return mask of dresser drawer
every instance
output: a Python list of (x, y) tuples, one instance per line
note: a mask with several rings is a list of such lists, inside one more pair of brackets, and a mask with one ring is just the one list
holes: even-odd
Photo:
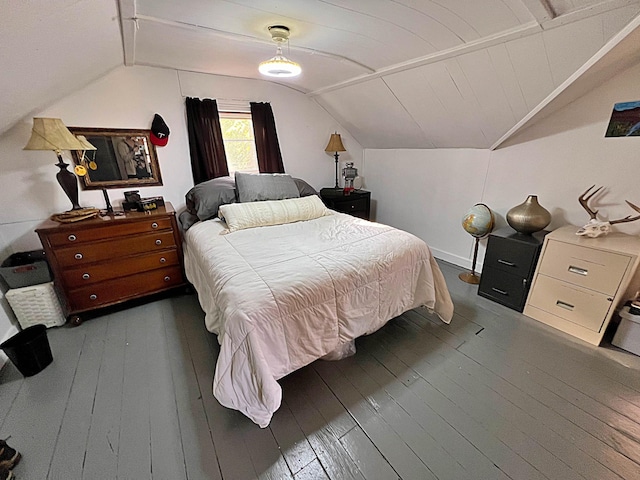
[(630, 256), (568, 244), (563, 242), (549, 241), (539, 268), (539, 273), (583, 287), (612, 296), (615, 295), (621, 280), (631, 260)]
[(548, 277), (544, 275), (537, 275), (535, 288), (528, 300), (528, 305), (532, 306), (595, 332), (599, 332), (612, 305), (612, 298), (607, 295), (599, 293)]
[(366, 220), (369, 220), (369, 212), (365, 210), (363, 210), (359, 211), (347, 212), (348, 213), (352, 216)]
[(368, 199), (364, 198), (357, 199), (340, 201), (335, 201), (335, 210), (345, 213), (363, 212), (367, 210)]
[(363, 190), (356, 190), (345, 196), (343, 189), (327, 188), (323, 188), (320, 192), (320, 197), (327, 207), (333, 210), (351, 215), (368, 220), (370, 212), (370, 192)]
[(100, 263), (88, 264), (80, 268), (65, 269), (62, 273), (63, 280), (67, 288), (75, 288), (103, 281), (151, 270), (180, 264), (176, 248), (144, 255), (140, 255), (113, 260), (105, 263)]
[(539, 245), (531, 245), (518, 242), (505, 238), (494, 236), (490, 236), (483, 264), (483, 274), (486, 267), (494, 268), (507, 273), (525, 278), (528, 277), (537, 258), (537, 252), (539, 249)]
[(167, 217), (159, 218), (117, 224), (117, 221), (104, 226), (100, 226), (93, 228), (83, 228), (71, 229), (64, 232), (53, 233), (46, 236), (53, 247), (62, 247), (69, 246), (81, 243), (115, 238), (114, 237), (145, 233), (150, 233), (161, 230), (169, 230), (172, 228), (171, 219)]
[(124, 256), (152, 252), (164, 249), (171, 248), (176, 246), (174, 235), (172, 231), (164, 231), (154, 234), (139, 235), (133, 237), (117, 238), (111, 241), (100, 242), (85, 244), (80, 244), (74, 247), (66, 248), (61, 248), (54, 253), (58, 262), (62, 267), (71, 267), (104, 260), (117, 259)]
[(76, 312), (90, 310), (95, 308), (122, 302), (129, 299), (138, 297), (144, 294), (149, 294), (161, 291), (184, 283), (180, 266), (174, 266), (150, 271), (91, 285), (71, 290), (68, 297), (71, 309)]
[(524, 306), (528, 289), (526, 278), (515, 275), (490, 267), (485, 266), (482, 271), (478, 294), (521, 312)]

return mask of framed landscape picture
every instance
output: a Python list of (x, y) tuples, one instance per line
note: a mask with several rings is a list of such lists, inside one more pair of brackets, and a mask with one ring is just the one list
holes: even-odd
[(606, 137), (640, 136), (640, 101), (630, 101), (613, 104), (614, 106), (609, 124), (605, 136)]

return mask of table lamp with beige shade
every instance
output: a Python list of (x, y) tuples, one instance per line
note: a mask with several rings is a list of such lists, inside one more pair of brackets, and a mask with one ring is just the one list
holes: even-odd
[(58, 158), (58, 162), (56, 165), (60, 169), (56, 176), (58, 182), (69, 199), (72, 204), (72, 211), (83, 210), (78, 201), (78, 185), (76, 177), (73, 173), (67, 170), (68, 164), (63, 161), (62, 154), (62, 150), (75, 150), (79, 151), (96, 150), (96, 148), (85, 139), (81, 141), (70, 132), (60, 118), (43, 118), (37, 117), (33, 119), (33, 124), (31, 137), (23, 150), (51, 150), (55, 152)]
[(339, 152), (345, 152), (346, 150), (342, 142), (340, 134), (336, 132), (330, 135), (330, 139), (324, 151), (328, 153), (334, 152), (335, 164), (335, 189), (339, 189), (338, 176), (338, 170)]

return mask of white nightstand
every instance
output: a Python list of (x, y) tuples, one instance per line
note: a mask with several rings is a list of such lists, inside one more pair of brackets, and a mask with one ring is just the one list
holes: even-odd
[(616, 233), (597, 238), (590, 238), (574, 235), (579, 227), (567, 226), (551, 232), (546, 237), (523, 314), (595, 345), (599, 344), (616, 308), (621, 307), (627, 299), (633, 298), (640, 287), (640, 278), (638, 267), (640, 260), (640, 237)]

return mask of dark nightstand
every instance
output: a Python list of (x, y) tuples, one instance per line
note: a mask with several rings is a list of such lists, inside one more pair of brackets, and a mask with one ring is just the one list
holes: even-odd
[(327, 207), (336, 211), (349, 214), (364, 219), (369, 220), (370, 212), (370, 192), (363, 190), (354, 190), (349, 195), (345, 195), (342, 189), (328, 188), (323, 188), (320, 192), (320, 197)]
[(529, 235), (520, 234), (509, 228), (504, 228), (492, 232), (489, 237), (478, 291), (479, 295), (490, 299), (522, 313), (525, 304), (545, 235), (550, 232), (542, 231)]

